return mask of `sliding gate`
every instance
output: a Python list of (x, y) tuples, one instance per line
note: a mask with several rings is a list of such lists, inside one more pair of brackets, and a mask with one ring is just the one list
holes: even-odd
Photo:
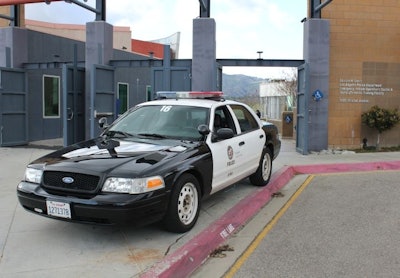
[(27, 87), (26, 74), (24, 70), (20, 70), (8, 68), (0, 68), (0, 146), (11, 146), (24, 145), (28, 143), (28, 129), (27, 106), (28, 105), (27, 98)]

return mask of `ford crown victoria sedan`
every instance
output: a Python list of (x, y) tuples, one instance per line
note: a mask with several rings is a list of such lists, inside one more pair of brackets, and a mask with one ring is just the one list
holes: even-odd
[(104, 130), (99, 137), (71, 145), (51, 153), (34, 161), (27, 166), (24, 178), (17, 187), (17, 193), (20, 204), (27, 210), (39, 215), (73, 222), (107, 224), (130, 223), (140, 225), (161, 221), (167, 230), (174, 232), (186, 232), (194, 226), (198, 218), (202, 199), (243, 179), (249, 177), (251, 183), (257, 186), (265, 186), (271, 177), (272, 163), (280, 151), (280, 143), (276, 126), (261, 121), (250, 107), (241, 103), (223, 99), (221, 92), (173, 92), (174, 98), (166, 98), (142, 103), (132, 108), (109, 126), (103, 119), (99, 120)]

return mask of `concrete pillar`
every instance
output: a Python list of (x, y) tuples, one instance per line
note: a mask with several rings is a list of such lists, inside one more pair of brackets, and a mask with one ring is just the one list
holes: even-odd
[(22, 28), (14, 27), (5, 27), (0, 29), (0, 66), (3, 67), (22, 68), (23, 64), (27, 62), (28, 57), (27, 34), (27, 30)]
[(192, 75), (192, 91), (214, 91), (218, 89), (217, 80), (216, 47), (216, 24), (214, 19), (208, 18), (197, 18), (193, 20), (193, 42)]
[(95, 119), (92, 109), (94, 102), (94, 98), (95, 92), (93, 76), (94, 65), (109, 65), (110, 60), (113, 58), (113, 26), (103, 21), (96, 21), (86, 23), (86, 40), (85, 63), (85, 83), (86, 81), (85, 88), (85, 136), (88, 140), (91, 136), (91, 130), (93, 127)]
[[(308, 151), (320, 151), (328, 148), (328, 120), (329, 88), (329, 70), (330, 48), (330, 25), (328, 20), (312, 18), (307, 20), (304, 24), (304, 59), (308, 66), (309, 71), (308, 82), (308, 86), (309, 90), (307, 94), (309, 106), (308, 123), (309, 121), (308, 132)], [(321, 92), (323, 97), (319, 99), (315, 97), (318, 93), (317, 91)]]
[(113, 26), (103, 21), (97, 21), (93, 22), (86, 23), (86, 63), (86, 69), (94, 64), (108, 65), (113, 56)]

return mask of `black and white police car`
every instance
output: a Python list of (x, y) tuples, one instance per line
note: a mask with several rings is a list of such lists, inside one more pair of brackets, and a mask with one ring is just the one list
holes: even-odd
[(261, 121), (250, 107), (242, 103), (222, 99), (222, 92), (161, 92), (162, 99), (146, 102), (133, 107), (109, 126), (103, 120), (99, 121), (105, 130), (99, 137), (71, 145), (37, 159), (27, 166), (24, 178), (17, 187), (17, 193), (20, 204), (27, 210), (42, 216), (74, 222), (108, 224), (124, 223), (145, 224), (161, 220), (167, 230), (175, 232), (186, 232), (194, 226), (198, 218), (202, 199), (247, 177), (255, 186), (265, 186), (271, 177), (272, 161), (277, 157), (281, 146), (276, 126)]

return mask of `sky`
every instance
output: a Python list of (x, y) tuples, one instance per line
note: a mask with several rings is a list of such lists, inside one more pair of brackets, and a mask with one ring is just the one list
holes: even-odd
[[(303, 59), (303, 25), (301, 21), (307, 14), (307, 0), (211, 0), (210, 17), (216, 21), (216, 55), (218, 59), (255, 59), (259, 57), (258, 51), (262, 51), (261, 58), (266, 59)], [(106, 21), (115, 26), (129, 26), (132, 32), (132, 37), (141, 40), (153, 40), (169, 36), (180, 31), (180, 38), (179, 59), (192, 59), (192, 37), (193, 19), (199, 17), (200, 0), (108, 0), (106, 5)], [(57, 23), (84, 24), (95, 19), (95, 14), (77, 5), (59, 1), (48, 5), (44, 3), (26, 4), (26, 18), (36, 20)], [(285, 75), (283, 68), (262, 68), (224, 67), (223, 72), (229, 74), (244, 74), (264, 78), (274, 78)], [(88, 0), (85, 4), (95, 7), (95, 0)]]

